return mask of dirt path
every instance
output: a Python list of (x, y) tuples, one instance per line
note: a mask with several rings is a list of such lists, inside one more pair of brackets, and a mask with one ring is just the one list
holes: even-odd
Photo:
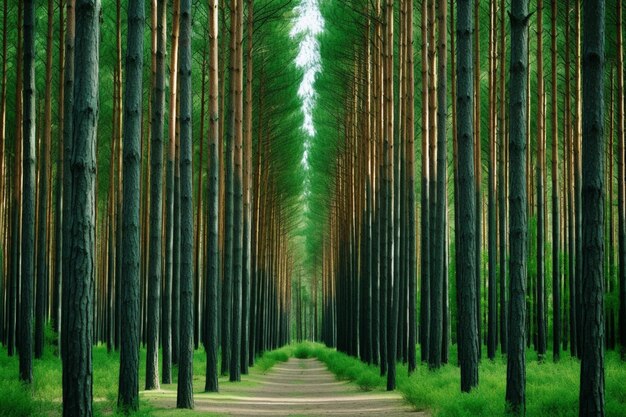
[[(337, 381), (332, 373), (328, 371), (325, 365), (316, 359), (299, 359), (291, 358), (288, 362), (276, 364), (266, 375), (254, 374), (244, 378), (244, 382), (240, 384), (222, 383), (220, 394), (195, 393), (195, 410), (216, 415), (257, 416), (380, 416), (390, 417), (405, 416), (422, 417), (426, 414), (415, 412), (405, 404), (398, 393), (376, 392), (363, 392), (353, 384), (343, 381)], [(150, 395), (150, 402), (159, 407), (171, 408), (175, 406), (175, 394), (171, 397), (169, 390)]]

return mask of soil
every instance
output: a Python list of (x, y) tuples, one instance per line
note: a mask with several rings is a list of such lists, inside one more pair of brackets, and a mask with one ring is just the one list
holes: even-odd
[[(416, 412), (406, 404), (398, 393), (381, 391), (363, 392), (355, 385), (345, 381), (337, 381), (335, 377), (324, 364), (316, 359), (300, 359), (292, 358), (287, 362), (278, 364), (265, 374), (253, 374), (249, 376), (242, 376), (244, 383), (220, 383), (220, 394), (195, 393), (195, 411), (216, 415), (253, 416), (375, 416), (396, 417), (400, 416), (425, 417), (425, 413)], [(150, 403), (158, 407), (169, 408), (175, 407), (175, 395), (167, 391), (150, 393)]]

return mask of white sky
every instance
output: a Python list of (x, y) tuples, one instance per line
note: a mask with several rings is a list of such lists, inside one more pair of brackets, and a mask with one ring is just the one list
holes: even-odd
[[(300, 5), (296, 6), (295, 10), (297, 15), (291, 34), (292, 37), (297, 37), (301, 38), (299, 52), (296, 58), (296, 65), (304, 70), (304, 76), (300, 86), (298, 94), (302, 100), (302, 105), (304, 116), (304, 124), (303, 128), (309, 136), (314, 136), (315, 132), (312, 115), (313, 108), (315, 100), (315, 94), (313, 86), (317, 73), (321, 70), (320, 59), (319, 45), (317, 37), (323, 30), (324, 22), (318, 7), (318, 0), (301, 0)], [(308, 143), (305, 143), (305, 154), (302, 162), (306, 165), (308, 148)]]

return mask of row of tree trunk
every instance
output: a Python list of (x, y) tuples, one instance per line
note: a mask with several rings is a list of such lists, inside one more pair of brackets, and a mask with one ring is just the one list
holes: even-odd
[[(175, 0), (169, 12), (166, 2), (153, 1), (148, 27), (144, 1), (115, 1), (115, 36), (101, 46), (113, 52), (110, 66), (100, 60), (100, 1), (70, 0), (48, 4), (44, 121), (37, 117), (34, 46), (37, 38), (35, 2), (18, 2), (15, 54), (7, 53), (10, 11), (4, 1), (2, 118), (19, 121), (12, 152), (4, 152), (5, 136), (2, 141), (2, 229), (11, 229), (2, 243), (3, 272), (0, 289), (0, 338), (11, 356), (19, 352), (21, 380), (33, 382), (33, 357), (40, 358), (45, 348), (44, 330), (49, 321), (61, 338), (54, 350), (63, 358), (64, 415), (92, 415), (91, 346), (104, 342), (109, 351), (120, 351), (119, 408), (128, 412), (139, 408), (139, 347), (147, 347), (145, 390), (172, 383), (173, 364), (178, 366), (178, 408), (193, 408), (193, 352), (203, 343), (207, 356), (206, 391), (217, 391), (219, 372), (236, 382), (261, 353), (290, 341), (291, 275), (295, 259), (291, 242), (295, 215), (292, 206), (300, 190), (284, 186), (299, 158), (294, 140), (298, 135), (297, 87), (293, 82), (296, 67), (277, 60), (294, 62), (290, 50), (274, 56), (272, 51), (289, 41), (282, 14), (291, 7), (284, 0), (265, 0), (255, 15), (252, 0), (213, 1), (192, 8), (190, 0)], [(6, 109), (7, 59), (13, 57), (18, 62), (15, 112)], [(59, 83), (56, 101), (53, 97), (54, 28), (58, 30)], [(191, 19), (205, 12), (207, 33), (192, 36)], [(100, 110), (98, 96), (112, 73), (111, 103)], [(144, 65), (146, 26), (151, 34), (151, 66)], [(56, 156), (53, 151), (52, 107), (57, 106)], [(205, 43), (200, 55), (201, 68), (193, 60), (196, 42)], [(102, 136), (103, 114), (110, 116), (110, 135)], [(126, 33), (125, 66), (122, 61), (122, 33)], [(288, 152), (291, 145), (292, 166), (281, 163)], [(197, 97), (192, 93), (192, 79), (200, 81)], [(281, 127), (280, 116), (295, 121)], [(108, 174), (102, 187), (98, 177)], [(172, 18), (168, 38), (168, 15)], [(52, 200), (53, 180), (57, 191)], [(4, 169), (10, 163), (16, 170)]]
[[(449, 344), (457, 341), (462, 391), (478, 386), (478, 366), (484, 345), (489, 359), (495, 359), (499, 347), (508, 359), (506, 400), (513, 412), (525, 411), (525, 351), (532, 344), (541, 362), (546, 356), (551, 326), (553, 359), (557, 362), (564, 348), (583, 361), (588, 386), (581, 389), (581, 413), (601, 408), (602, 350), (626, 343), (617, 336), (624, 333), (624, 257), (615, 245), (615, 235), (624, 236), (624, 150), (622, 10), (621, 1), (615, 3), (617, 94), (613, 94), (613, 66), (604, 63), (604, 3), (600, 2), (583, 10), (579, 1), (535, 3), (512, 1), (507, 25), (505, 2), (493, 2), (482, 8), (477, 1), (450, 2), (429, 0), (421, 3), (421, 54), (413, 46), (413, 2), (391, 0), (377, 3), (354, 2), (326, 15), (329, 26), (345, 21), (358, 22), (343, 43), (337, 38), (328, 38), (325, 69), (347, 86), (322, 92), (319, 103), (322, 120), (333, 125), (339, 139), (329, 209), (324, 221), (323, 260), (318, 268), (323, 282), (322, 340), (368, 362), (381, 365), (381, 373), (388, 373), (391, 389), (396, 358), (408, 363), (409, 373), (415, 368), (415, 303), (417, 276), (414, 266), (419, 262), (419, 340), (422, 360), (433, 370), (448, 362)], [(413, 85), (421, 86), (421, 100), (415, 103), (421, 113), (420, 257), (415, 247), (413, 118)], [(550, 71), (544, 71), (544, 15), (549, 14)], [(454, 171), (453, 210), (448, 210), (447, 169)], [(420, 56), (421, 83), (413, 83), (413, 56)], [(607, 86), (610, 79), (611, 102), (599, 95)], [(533, 86), (536, 100), (531, 99), (531, 72), (537, 77)], [(536, 43), (529, 40), (529, 28), (536, 28)], [(487, 77), (481, 74), (481, 62), (487, 58)], [(454, 212), (454, 226), (447, 224), (448, 212)], [(449, 151), (454, 157), (449, 169), (447, 158)], [(394, 26), (399, 24), (399, 36), (393, 37)], [(545, 203), (551, 195), (551, 215)], [(618, 221), (613, 220), (617, 198)], [(448, 45), (448, 27), (454, 35)], [(551, 172), (545, 167), (551, 157)], [(481, 47), (488, 37), (486, 52)], [(616, 300), (605, 304), (603, 297)], [(550, 273), (552, 285), (545, 285)]]

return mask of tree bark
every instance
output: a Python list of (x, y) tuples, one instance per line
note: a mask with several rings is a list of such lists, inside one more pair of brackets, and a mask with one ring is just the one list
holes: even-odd
[(458, 13), (456, 26), (457, 40), (457, 110), (458, 114), (457, 135), (459, 151), (458, 172), (459, 194), (459, 212), (455, 214), (460, 217), (457, 239), (457, 254), (460, 268), (457, 272), (457, 290), (459, 303), (457, 310), (459, 324), (458, 328), (459, 360), (461, 368), (461, 391), (468, 392), (478, 384), (478, 356), (479, 352), (476, 280), (475, 245), (476, 224), (474, 164), (474, 148), (473, 103), (474, 97), (472, 77), (473, 67), (472, 38), (472, 0), (457, 1)]
[(218, 97), (219, 93), (218, 74), (218, 5), (217, 0), (210, 0), (209, 7), (210, 32), (209, 37), (210, 44), (209, 51), (209, 95), (210, 131), (209, 138), (207, 175), (208, 179), (208, 196), (207, 200), (208, 212), (207, 234), (208, 238), (206, 250), (207, 273), (205, 282), (206, 294), (205, 337), (205, 347), (207, 358), (205, 392), (218, 392), (218, 328), (219, 324), (218, 319), (218, 284), (220, 280), (219, 255), (219, 159), (218, 151), (219, 131), (219, 108)]
[(180, 85), (180, 229), (181, 236), (180, 241), (180, 339), (177, 408), (194, 408), (193, 389), (193, 273), (193, 214), (192, 187), (193, 183), (192, 162), (192, 101), (191, 78), (192, 74), (191, 59), (191, 0), (181, 0), (180, 7), (180, 44), (178, 66)]
[(52, 121), (52, 63), (53, 47), (52, 40), (53, 32), (54, 4), (53, 0), (48, 0), (47, 33), (45, 86), (44, 136), (41, 154), (39, 185), (39, 190), (37, 248), (37, 279), (35, 325), (35, 344), (34, 348), (35, 358), (41, 358), (44, 350), (44, 329), (46, 318), (47, 290), (49, 265), (47, 261), (48, 250), (47, 246), (48, 236), (47, 214), (48, 210), (48, 187), (49, 157), (51, 149)]
[(510, 192), (509, 196), (510, 210), (510, 224), (509, 228), (510, 242), (509, 335), (507, 363), (507, 379), (506, 398), (507, 406), (514, 414), (525, 415), (525, 389), (526, 379), (525, 370), (526, 306), (527, 252), (527, 214), (526, 173), (527, 119), (528, 23), (528, 0), (512, 0), (510, 16), (511, 26), (511, 48), (509, 89), (510, 93), (509, 111), (510, 117), (510, 125), (509, 144), (510, 148), (509, 171)]
[[(118, 402), (118, 407), (125, 412), (136, 411), (139, 406), (139, 360), (140, 324), (139, 320), (140, 304), (139, 294), (140, 274), (140, 208), (141, 146), (141, 123), (143, 96), (143, 28), (145, 16), (144, 1), (133, 0), (128, 3), (128, 23), (126, 67), (126, 84), (124, 102), (124, 144), (122, 217), (124, 230), (122, 241), (123, 261), (121, 283), (121, 310), (118, 314), (123, 316), (124, 329), (120, 333), (120, 368)], [(158, 85), (163, 86), (164, 74), (157, 78), (152, 98), (155, 102), (160, 99), (160, 107), (163, 108), (163, 88), (157, 89)], [(163, 2), (159, 2), (158, 16), (165, 17), (165, 8)], [(164, 37), (159, 37), (160, 45), (164, 47)], [(161, 115), (160, 133), (163, 128)], [(164, 27), (160, 27), (161, 33), (165, 33)]]
[(35, 130), (36, 118), (35, 103), (36, 99), (35, 82), (35, 4), (33, 0), (24, 1), (24, 10), (23, 85), (23, 114), (22, 175), (22, 225), (21, 248), (21, 282), (20, 321), (19, 358), (20, 380), (29, 384), (33, 382), (33, 288), (35, 268), (35, 219), (36, 201), (35, 197), (36, 187), (36, 139)]
[(560, 235), (559, 194), (558, 173), (558, 158), (559, 146), (558, 129), (557, 62), (557, 28), (556, 24), (557, 18), (557, 0), (551, 0), (551, 80), (552, 86), (551, 109), (552, 125), (551, 129), (552, 143), (552, 258), (553, 321), (553, 359), (556, 363), (560, 358), (561, 334), (562, 333), (561, 306)]
[(605, 27), (605, 0), (594, 2), (584, 2), (583, 20), (584, 32), (582, 55), (583, 69), (582, 79), (583, 91), (582, 113), (583, 121), (582, 162), (582, 199), (584, 203), (582, 223), (582, 244), (581, 253), (585, 254), (583, 259), (582, 292), (583, 324), (580, 387), (580, 417), (605, 416), (604, 373), (604, 344), (605, 340), (604, 311), (604, 209), (605, 176), (604, 97)]
[(72, 137), (73, 143), (71, 163), (72, 187), (70, 201), (72, 216), (70, 240), (70, 256), (72, 260), (68, 273), (66, 322), (64, 327), (67, 332), (67, 344), (66, 359), (63, 363), (63, 416), (92, 416), (92, 393), (93, 381), (91, 349), (92, 349), (94, 318), (93, 302), (95, 269), (94, 243), (95, 239), (96, 179), (96, 144), (98, 113), (98, 72), (100, 4), (99, 0), (80, 0), (76, 2), (75, 79), (73, 115), (74, 124)]

